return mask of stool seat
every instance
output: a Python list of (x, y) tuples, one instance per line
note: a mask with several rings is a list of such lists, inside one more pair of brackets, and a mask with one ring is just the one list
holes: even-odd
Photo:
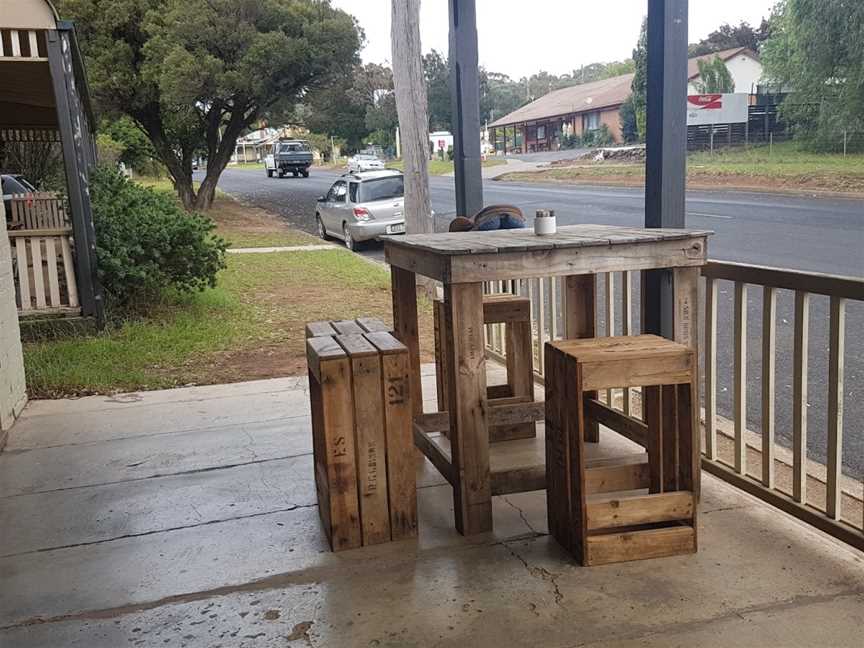
[[(594, 565), (696, 552), (697, 541), (696, 516), (699, 488), (699, 438), (697, 434), (695, 382), (698, 374), (696, 355), (691, 348), (653, 335), (643, 335), (556, 341), (545, 345), (547, 504), (550, 534), (583, 565)], [(646, 455), (634, 462), (632, 458), (595, 467), (586, 461), (584, 430), (590, 421), (602, 421), (605, 426), (646, 447)], [(641, 421), (616, 410), (595, 398), (599, 389), (643, 387), (643, 417)]]
[(694, 351), (689, 347), (658, 336), (645, 334), (637, 336), (606, 337), (557, 341), (549, 344), (556, 349), (579, 362), (582, 368), (582, 388), (587, 391), (615, 388), (662, 385), (683, 384), (691, 381), (696, 360)]

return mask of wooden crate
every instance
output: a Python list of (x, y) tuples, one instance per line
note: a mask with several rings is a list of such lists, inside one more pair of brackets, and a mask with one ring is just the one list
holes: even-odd
[[(692, 553), (697, 549), (696, 512), (699, 491), (698, 450), (693, 397), (697, 372), (695, 355), (691, 348), (654, 336), (565, 340), (545, 345), (547, 499), (550, 534), (582, 564), (587, 566)], [(585, 427), (598, 422), (647, 448), (646, 454), (588, 462), (585, 453)], [(593, 396), (601, 389), (643, 386), (645, 421), (640, 421), (606, 406)]]
[(416, 537), (417, 519), (415, 471), (412, 431), (412, 407), (409, 390), (410, 361), (407, 348), (392, 335), (380, 321), (363, 318), (357, 320), (309, 323), (306, 328), (316, 486), (321, 518), (333, 551)]

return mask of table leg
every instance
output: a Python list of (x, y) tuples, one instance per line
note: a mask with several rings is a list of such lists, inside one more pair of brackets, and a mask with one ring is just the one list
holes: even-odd
[[(589, 338), (596, 336), (596, 275), (592, 274), (572, 275), (564, 277), (564, 326), (566, 339)], [(599, 424), (595, 421), (586, 421), (585, 428), (585, 442), (599, 442)], [(597, 391), (585, 393), (586, 397), (596, 399), (598, 395)]]
[(675, 295), (674, 328), (674, 339), (678, 342), (690, 346), (698, 352), (698, 284), (701, 268), (697, 267), (688, 267), (686, 268), (676, 268), (673, 272), (673, 283)]
[(453, 491), (456, 528), (463, 536), (492, 531), (491, 485), (490, 481), (488, 413), (484, 339), (482, 283), (445, 285), (445, 328), (447, 359), (446, 365), (448, 385), (451, 455), (454, 467)]
[[(686, 267), (673, 270), (673, 282), (675, 298), (674, 323), (675, 340), (694, 349), (696, 366), (693, 373), (697, 378), (699, 374), (698, 366), (701, 358), (699, 348), (699, 284), (701, 268), (697, 267)], [(691, 453), (692, 489), (698, 499), (701, 492), (701, 472), (699, 468), (701, 459), (701, 445), (698, 432), (692, 442), (686, 449)], [(691, 386), (690, 398), (696, 403), (694, 420), (689, 422), (693, 430), (698, 430), (698, 413), (700, 400), (699, 379), (694, 379)], [(687, 461), (682, 456), (679, 461)]]
[(420, 369), (419, 338), (416, 283), (415, 273), (395, 266), (391, 266), (391, 283), (393, 307), (393, 323), (395, 336), (408, 348), (410, 360), (410, 393), (412, 400), (413, 414), (417, 416), (423, 414), (423, 402)]

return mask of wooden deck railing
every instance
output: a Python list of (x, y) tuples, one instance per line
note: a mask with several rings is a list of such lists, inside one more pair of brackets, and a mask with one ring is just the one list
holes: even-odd
[[(864, 515), (860, 510), (861, 481), (843, 476), (843, 413), (846, 300), (864, 301), (864, 279), (826, 275), (734, 263), (710, 262), (703, 271), (706, 282), (705, 300), (704, 395), (706, 430), (703, 469), (860, 549), (864, 549)], [(808, 375), (810, 308), (811, 295), (821, 295), (829, 298), (827, 394), (827, 416), (824, 425), (827, 461), (824, 466), (808, 460)], [(733, 346), (732, 457), (723, 456), (717, 436), (717, 332), (718, 284), (721, 280), (732, 281), (734, 288), (733, 323)], [(792, 358), (792, 444), (783, 454), (791, 453), (791, 462), (779, 458), (775, 438), (777, 413), (775, 408), (777, 349), (777, 291), (792, 291), (794, 298)], [(760, 434), (754, 438), (747, 425), (747, 320), (748, 290), (752, 285), (761, 289), (762, 303), (760, 370), (761, 409), (759, 419)], [(748, 459), (757, 452), (760, 460), (756, 471), (748, 471)], [(824, 496), (808, 495), (808, 483), (825, 492)], [(788, 478), (778, 479), (777, 467), (787, 468)], [(852, 513), (844, 516), (844, 503)]]
[[(861, 511), (862, 482), (842, 475), (845, 314), (846, 300), (864, 300), (864, 280), (725, 262), (710, 262), (705, 268), (703, 361), (705, 430), (702, 469), (860, 549), (864, 549), (864, 515)], [(827, 461), (825, 467), (807, 459), (807, 443), (809, 308), (811, 294), (828, 296), (830, 300), (828, 371)], [(550, 278), (486, 284), (487, 293), (511, 292), (531, 298), (535, 369), (540, 380), (544, 377), (543, 346), (547, 340), (561, 338), (563, 331), (561, 280)], [(792, 447), (782, 447), (775, 440), (776, 413), (775, 408), (777, 351), (777, 291), (793, 290), (795, 316), (792, 355)], [(631, 273), (606, 273), (598, 280), (598, 335), (632, 334), (639, 284)], [(725, 279), (734, 283), (731, 345), (732, 403), (728, 426), (718, 414), (717, 386), (718, 356), (717, 350), (718, 282)], [(761, 412), (758, 435), (748, 431), (747, 407), (748, 287), (757, 286), (762, 293), (761, 360)], [(630, 416), (641, 416), (640, 390), (624, 390), (620, 395), (610, 392), (605, 395), (607, 402)], [(487, 327), (487, 349), (491, 356), (505, 357), (503, 326), (491, 325)], [(825, 505), (820, 507), (815, 497), (807, 499), (808, 481), (825, 491)], [(748, 458), (758, 457), (759, 471), (748, 475)], [(844, 502), (855, 517), (843, 515)]]
[(11, 201), (11, 220), (8, 227), (11, 231), (60, 229), (71, 227), (71, 222), (68, 217), (61, 198), (53, 192), (38, 192), (26, 194), (13, 194)]
[(73, 258), (71, 227), (62, 229), (22, 230), (8, 232), (10, 243), (16, 294), (16, 300), (20, 316), (68, 312), (76, 312), (80, 310)]

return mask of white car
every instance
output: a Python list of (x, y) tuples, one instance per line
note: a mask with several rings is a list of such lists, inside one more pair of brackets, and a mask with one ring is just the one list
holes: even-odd
[(358, 154), (348, 159), (347, 169), (349, 173), (356, 173), (368, 171), (377, 171), (385, 169), (385, 163), (379, 158), (373, 155), (363, 154)]

